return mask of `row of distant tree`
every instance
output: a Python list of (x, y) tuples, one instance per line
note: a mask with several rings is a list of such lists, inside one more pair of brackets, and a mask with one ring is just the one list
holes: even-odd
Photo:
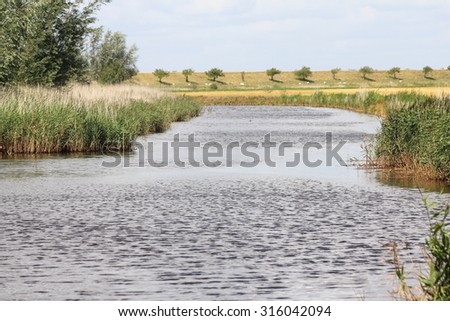
[[(300, 80), (307, 81), (311, 77), (313, 73), (310, 67), (303, 66), (301, 69), (294, 71), (296, 78)], [(216, 81), (220, 77), (224, 77), (225, 75), (222, 69), (217, 68), (213, 68), (208, 71), (204, 72), (211, 81)], [(359, 74), (360, 72), (362, 78), (368, 80), (368, 76), (376, 72), (376, 70), (369, 66), (365, 66), (359, 69)], [(159, 82), (162, 83), (162, 80), (170, 75), (170, 72), (163, 69), (155, 69), (153, 75), (158, 78)], [(276, 81), (274, 77), (282, 73), (282, 71), (276, 68), (272, 68), (265, 71), (271, 81)], [(393, 67), (387, 71), (388, 75), (395, 79), (398, 79), (398, 74), (402, 72), (400, 67)], [(194, 69), (186, 69), (182, 71), (186, 82), (189, 82), (189, 77), (194, 73)], [(429, 75), (435, 70), (429, 66), (425, 66), (422, 70), (423, 74), (426, 79)], [(337, 74), (342, 70), (339, 68), (335, 68), (330, 70), (331, 73), (334, 80), (337, 80)], [(245, 80), (245, 72), (241, 72), (241, 78), (244, 83)], [(450, 70), (450, 66), (446, 69)]]
[(125, 35), (117, 32), (105, 31), (101, 28), (94, 28), (93, 24), (96, 20), (96, 13), (103, 4), (110, 2), (110, 0), (71, 1), (67, 0), (0, 0), (0, 85), (18, 85), (22, 84), (33, 85), (63, 86), (72, 81), (82, 82), (97, 81), (103, 83), (117, 83), (130, 78), (136, 74), (137, 48), (133, 46), (128, 49)]

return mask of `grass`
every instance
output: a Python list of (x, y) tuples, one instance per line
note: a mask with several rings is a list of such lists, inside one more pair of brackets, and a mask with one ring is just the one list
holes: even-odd
[(394, 267), (398, 284), (396, 288), (392, 293), (394, 298), (406, 301), (450, 301), (450, 231), (448, 221), (448, 216), (450, 212), (450, 208), (449, 204), (438, 205), (428, 198), (423, 198), (424, 203), (426, 208), (429, 222), (429, 235), (425, 241), (424, 251), (426, 266), (414, 275), (405, 269), (405, 265), (401, 260), (397, 243), (393, 242), (390, 246), (393, 256), (392, 263)]
[(20, 87), (1, 91), (0, 112), (0, 143), (3, 147), (3, 152), (8, 154), (19, 153), (53, 153), (76, 152), (95, 152), (105, 149), (128, 149), (137, 136), (166, 130), (173, 121), (183, 121), (198, 115), (201, 107), (188, 98), (174, 96), (142, 86), (130, 85), (106, 86), (91, 86), (77, 86), (61, 90), (53, 89)]
[(384, 167), (397, 168), (405, 168), (429, 178), (443, 180), (450, 183), (450, 96), (433, 97), (409, 93), (387, 96), (386, 115), (383, 121), (381, 130), (376, 140), (375, 152), (378, 160)]
[[(271, 81), (265, 72), (245, 72), (244, 82), (242, 81), (241, 72), (225, 72), (225, 77), (220, 79), (220, 83), (216, 82), (219, 90), (289, 90), (308, 89), (312, 90), (321, 89), (338, 89), (351, 88), (355, 89), (364, 88), (403, 88), (426, 87), (450, 87), (450, 71), (445, 69), (434, 70), (432, 74), (432, 79), (425, 78), (421, 70), (403, 70), (398, 75), (398, 79), (394, 79), (384, 70), (375, 72), (369, 76), (373, 81), (364, 80), (359, 72), (354, 70), (339, 72), (334, 80), (330, 71), (314, 71), (311, 77), (306, 81), (296, 79), (293, 71), (286, 71), (274, 77), (276, 81)], [(133, 78), (133, 82), (140, 84), (148, 85), (155, 87), (165, 88), (177, 91), (186, 91), (190, 92), (210, 90), (210, 86), (213, 82), (207, 78), (204, 72), (197, 72), (189, 76), (189, 82), (186, 82), (184, 77), (181, 72), (171, 72), (168, 78), (164, 78), (164, 84), (160, 84), (155, 76), (151, 73), (140, 73)]]
[(299, 106), (322, 106), (337, 107), (345, 109), (349, 109), (355, 111), (368, 113), (381, 116), (384, 115), (386, 96), (372, 91), (363, 90), (353, 94), (345, 94), (341, 93), (327, 94), (322, 91), (317, 91), (307, 95), (303, 95), (299, 94), (291, 95), (284, 94), (280, 95), (272, 95), (268, 96), (262, 95), (235, 96), (215, 95), (191, 96), (195, 101), (202, 105), (227, 105), (242, 106), (246, 105)]

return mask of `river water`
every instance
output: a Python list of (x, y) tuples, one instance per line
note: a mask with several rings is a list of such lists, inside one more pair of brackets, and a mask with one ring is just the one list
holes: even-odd
[[(269, 132), (278, 149), (280, 142), (292, 142), (284, 155), (271, 155), (275, 168), (261, 161), (253, 167), (243, 167), (241, 162), (252, 160), (237, 149), (220, 166), (178, 166), (170, 154), (168, 165), (160, 168), (148, 165), (147, 146), (143, 155), (138, 148), (117, 166), (110, 167), (116, 159), (110, 155), (65, 155), (0, 160), (0, 300), (266, 300), (279, 299), (302, 300), (389, 300), (393, 283), (388, 244), (393, 241), (408, 241), (404, 255), (416, 258), (427, 231), (427, 219), (417, 188), (385, 184), (376, 173), (340, 164), (335, 160), (327, 167), (325, 160), (326, 133), (331, 132), (334, 148), (341, 140), (346, 142), (338, 152), (344, 161), (364, 158), (361, 145), (379, 130), (379, 120), (375, 117), (337, 109), (298, 107), (206, 107), (203, 115), (186, 123), (176, 123), (167, 132), (138, 139), (142, 145), (154, 142), (154, 159), (162, 159), (162, 143), (172, 141), (177, 133), (184, 142), (190, 133), (203, 145), (210, 142), (226, 147), (231, 143), (262, 142)], [(322, 166), (308, 167), (303, 162), (290, 168), (285, 163), (308, 142), (321, 144), (322, 149), (311, 148), (309, 155), (311, 161), (323, 160)], [(261, 145), (249, 149), (262, 160), (266, 150)], [(188, 162), (188, 152), (183, 148), (179, 159)], [(202, 150), (197, 148), (193, 154), (197, 160), (202, 159)]]

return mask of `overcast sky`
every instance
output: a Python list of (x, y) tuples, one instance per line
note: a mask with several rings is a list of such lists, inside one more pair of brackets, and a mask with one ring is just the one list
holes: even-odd
[(436, 69), (450, 66), (450, 0), (153, 0), (114, 0), (101, 9), (98, 23), (113, 31), (119, 31), (127, 35), (128, 43), (137, 45), (139, 54), (138, 67), (143, 72), (161, 68), (171, 71), (193, 68), (196, 72), (218, 67), (226, 71), (262, 71), (272, 67), (284, 70), (300, 69), (304, 64), (315, 70), (328, 70), (335, 67), (346, 69), (358, 69), (362, 66), (368, 65), (377, 69), (387, 69), (394, 66), (416, 69), (429, 65)]

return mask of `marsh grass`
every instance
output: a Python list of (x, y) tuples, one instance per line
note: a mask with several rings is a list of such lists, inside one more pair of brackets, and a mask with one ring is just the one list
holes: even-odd
[(442, 180), (450, 182), (450, 96), (435, 97), (425, 96), (412, 93), (386, 96), (386, 116), (382, 122), (382, 128), (376, 139), (375, 151), (378, 161), (386, 167), (397, 168), (405, 168), (429, 178)]
[(399, 251), (398, 244), (394, 242), (390, 247), (393, 257), (392, 263), (395, 270), (397, 283), (396, 289), (391, 293), (394, 298), (407, 301), (450, 301), (450, 232), (448, 218), (450, 212), (450, 208), (449, 204), (443, 205), (439, 205), (427, 197), (423, 199), (429, 222), (429, 234), (426, 240), (423, 250), (426, 266), (418, 272), (414, 272), (418, 266), (412, 266), (412, 270), (406, 270)]
[(3, 152), (8, 154), (19, 153), (54, 153), (77, 152), (96, 152), (105, 148), (125, 150), (129, 148), (137, 136), (163, 131), (169, 127), (172, 122), (186, 120), (199, 114), (200, 108), (196, 103), (184, 97), (176, 97), (143, 86), (127, 85), (117, 86), (76, 86), (71, 88), (57, 89), (20, 87), (1, 91), (0, 112), (0, 143), (3, 147)]

